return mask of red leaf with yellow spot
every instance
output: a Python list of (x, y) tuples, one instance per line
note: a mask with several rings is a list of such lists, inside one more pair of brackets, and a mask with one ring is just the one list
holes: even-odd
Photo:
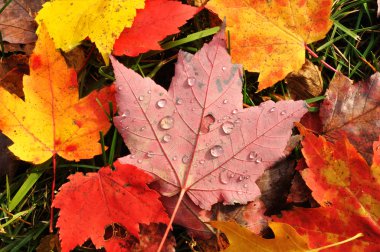
[[(98, 173), (88, 173), (85, 175), (81, 173), (77, 173), (68, 177), (70, 181), (62, 186), (53, 203), (53, 207), (61, 209), (57, 225), (59, 229), (62, 251), (68, 251), (90, 239), (94, 244), (98, 248), (104, 247), (110, 251), (127, 251), (135, 244), (140, 232), (139, 224), (162, 223), (168, 223), (168, 218), (159, 199), (159, 194), (146, 185), (154, 179), (151, 176), (131, 165), (123, 165), (116, 161), (114, 165), (117, 170), (113, 171), (108, 167), (101, 168)], [(111, 227), (109, 234), (105, 231)]]
[(332, 23), (329, 19), (332, 5), (332, 0), (325, 0), (321, 1), (317, 0), (274, 0), (270, 1), (264, 0), (247, 1), (233, 0), (212, 0), (207, 3), (207, 8), (216, 13), (222, 19), (226, 18), (227, 28), (231, 37), (231, 53), (233, 61), (242, 63), (247, 71), (260, 72), (259, 80), (259, 91), (266, 88), (285, 78), (288, 73), (299, 70), (305, 62), (305, 45), (322, 39), (329, 30)]
[(376, 176), (379, 167), (374, 164), (371, 168), (345, 136), (334, 144), (326, 141), (323, 136), (318, 137), (306, 131), (302, 131), (305, 137), (302, 142), (303, 148), (302, 152), (309, 167), (301, 172), (302, 176), (312, 192), (313, 197), (322, 207), (311, 209), (297, 208), (291, 211), (283, 212), (283, 218), (274, 218), (279, 221), (288, 223), (295, 227), (297, 231), (307, 237), (310, 246), (314, 248), (333, 243), (353, 236), (358, 233), (363, 233), (364, 237), (330, 251), (380, 251), (380, 181)]
[(55, 48), (54, 43), (47, 33), (42, 29), (34, 51), (30, 59), (30, 75), (23, 78), (25, 101), (16, 96), (11, 94), (0, 86), (0, 100), (3, 101), (0, 106), (0, 130), (15, 143), (8, 148), (20, 159), (38, 164), (48, 160), (52, 155), (57, 154), (68, 160), (75, 160), (91, 158), (96, 155), (101, 153), (101, 147), (98, 141), (100, 131), (106, 132), (111, 125), (105, 113), (100, 107), (97, 100), (107, 109), (109, 101), (113, 101), (113, 87), (104, 88), (98, 92), (93, 92), (86, 97), (79, 99), (77, 79), (75, 71), (67, 67), (64, 59)]

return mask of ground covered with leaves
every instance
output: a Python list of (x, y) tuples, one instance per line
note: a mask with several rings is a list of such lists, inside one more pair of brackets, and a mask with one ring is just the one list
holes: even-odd
[(1, 53), (0, 72), (0, 204), (0, 251), (330, 251), (380, 251), (380, 70), (379, 1), (286, 0), (254, 1), (219, 0), (199, 1), (149, 0), (124, 1), (108, 0), (32, 0), (7, 0), (0, 9)]

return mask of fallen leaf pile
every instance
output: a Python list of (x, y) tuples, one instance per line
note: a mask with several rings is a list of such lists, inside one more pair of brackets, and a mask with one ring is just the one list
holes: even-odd
[[(380, 134), (379, 127), (380, 73), (375, 73), (369, 79), (354, 83), (338, 71), (323, 94), (324, 79), (318, 66), (305, 59), (305, 48), (313, 54), (307, 45), (324, 38), (332, 25), (330, 18), (333, 0), (301, 0), (243, 1), (229, 0), (191, 1), (202, 7), (195, 7), (172, 0), (136, 0), (130, 1), (108, 0), (68, 0), (34, 1), (12, 0), (3, 10), (0, 20), (1, 37), (4, 43), (36, 45), (32, 54), (21, 50), (8, 51), (0, 66), (0, 131), (12, 141), (8, 148), (18, 159), (35, 164), (47, 164), (41, 174), (52, 167), (53, 177), (51, 191), (50, 234), (41, 240), (38, 251), (50, 250), (71, 251), (80, 246), (111, 251), (173, 251), (181, 245), (174, 224), (181, 226), (192, 238), (184, 243), (194, 251), (336, 251), (380, 251)], [(246, 94), (250, 84), (242, 69), (259, 73), (257, 90), (261, 91), (283, 80), (287, 83), (289, 92), (294, 99), (306, 99), (325, 94), (324, 102), (312, 105), (320, 114), (306, 114), (311, 109), (305, 100), (293, 101), (283, 96), (276, 102), (268, 100), (251, 107), (243, 104), (243, 89)], [(226, 20), (210, 42), (203, 42), (204, 35), (201, 31), (185, 37), (188, 27), (178, 28), (190, 22), (198, 27), (209, 10)], [(155, 66), (150, 75), (172, 59), (176, 59), (175, 72), (168, 90), (145, 75), (141, 61)], [(69, 161), (69, 171), (63, 174), (58, 192), (55, 190), (57, 163)], [(180, 41), (182, 50), (174, 55), (164, 49), (171, 41)], [(113, 126), (114, 133), (111, 146), (104, 144), (107, 132)], [(1, 210), (18, 222), (22, 216), (7, 212), (7, 202)], [(104, 165), (92, 166), (85, 159), (97, 160), (103, 157)], [(203, 43), (197, 48), (186, 45), (196, 40)], [(86, 74), (98, 84), (86, 83)], [(123, 151), (121, 137), (128, 149)], [(298, 126), (299, 136), (294, 128), (295, 122)], [(102, 167), (98, 171), (83, 170)], [(59, 213), (56, 218), (53, 208)]]

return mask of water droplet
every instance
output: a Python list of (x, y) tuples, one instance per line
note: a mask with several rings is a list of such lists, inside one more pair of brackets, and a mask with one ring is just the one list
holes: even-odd
[(246, 188), (249, 186), (246, 184), (244, 184), (243, 187)]
[(228, 68), (224, 66), (223, 66), (222, 69), (222, 71), (224, 71)]
[(200, 164), (204, 164), (205, 162), (205, 160), (200, 160), (199, 162)]
[(190, 110), (194, 111), (197, 109), (193, 108)]
[(233, 174), (232, 172), (229, 176), (230, 178), (234, 178), (235, 176), (234, 172)]
[(171, 129), (174, 125), (174, 118), (170, 116), (165, 116), (167, 117), (162, 118), (160, 122), (160, 127), (165, 130)]
[(123, 112), (124, 113), (120, 116), (123, 118), (125, 118), (129, 115), (129, 111), (127, 111)]
[(224, 152), (224, 151), (223, 147), (219, 145), (217, 145), (213, 146), (210, 150), (210, 152), (211, 156), (216, 157), (217, 157), (221, 156)]
[(130, 155), (130, 158), (133, 159), (135, 158), (135, 155)]
[(162, 108), (165, 107), (166, 103), (167, 103), (166, 99), (161, 99), (159, 100), (158, 100), (156, 104), (158, 108)]
[(151, 158), (155, 155), (154, 154), (152, 151), (148, 151), (147, 153), (147, 157), (150, 158)]
[(227, 104), (228, 102), (228, 100), (226, 98), (224, 101), (223, 99), (223, 104)]
[(280, 115), (285, 115), (286, 113), (286, 111), (284, 110), (280, 112)]
[(379, 144), (376, 148), (376, 152), (377, 151), (380, 149), (380, 145)]
[(122, 86), (118, 86), (118, 90), (121, 91), (122, 90)]
[(177, 156), (173, 156), (172, 159), (174, 161), (178, 160), (177, 159)]
[(234, 123), (228, 121), (224, 123), (223, 122), (222, 129), (225, 134), (231, 134), (232, 131), (235, 125), (234, 124)]
[(244, 177), (243, 176), (239, 176), (238, 180), (241, 181), (245, 180), (244, 179)]
[(240, 195), (242, 195), (244, 193), (241, 191), (236, 192)]
[(259, 158), (255, 160), (255, 164), (256, 162), (257, 164), (262, 162), (262, 158)]
[(238, 110), (237, 109), (233, 109), (235, 110), (232, 110), (232, 114), (237, 114)]
[(180, 98), (179, 97), (176, 101), (176, 102), (177, 105), (181, 105), (183, 102), (184, 101)]
[(144, 126), (140, 128), (140, 131), (143, 131), (147, 128)]
[(253, 160), (253, 159), (257, 158), (258, 154), (254, 151), (251, 151), (249, 154), (249, 159)]
[(182, 161), (185, 165), (186, 164), (188, 163), (190, 159), (189, 156), (185, 155), (182, 157)]
[(277, 108), (273, 107), (268, 111), (271, 113), (275, 111), (276, 109)]
[(193, 86), (195, 84), (196, 80), (194, 77), (189, 77), (187, 81), (187, 82), (189, 86)]
[(141, 164), (142, 162), (142, 160), (140, 158), (137, 162)]
[(142, 95), (138, 97), (139, 102), (140, 101), (143, 101), (144, 100), (144, 96)]
[(151, 94), (151, 90), (148, 90), (147, 93), (150, 94)]
[(163, 136), (162, 141), (166, 143), (168, 143), (171, 139), (171, 135), (167, 134)]
[(220, 182), (223, 184), (228, 184), (229, 181), (227, 176), (226, 175), (226, 171), (222, 171), (221, 173), (220, 171), (219, 178)]
[(244, 179), (249, 179), (251, 177), (248, 175), (244, 177), (246, 178)]
[(223, 121), (220, 119), (218, 119), (217, 122), (220, 123)]
[(241, 120), (239, 118), (235, 120), (234, 123), (237, 124), (241, 122)]

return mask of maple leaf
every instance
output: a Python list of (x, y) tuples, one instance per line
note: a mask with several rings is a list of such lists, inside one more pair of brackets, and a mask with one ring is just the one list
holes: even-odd
[(158, 42), (165, 38), (168, 35), (176, 33), (180, 30), (176, 28), (182, 25), (189, 19), (197, 13), (201, 9), (179, 3), (181, 2), (169, 0), (146, 0), (145, 8), (141, 10), (137, 10), (137, 15), (131, 28), (125, 28), (116, 41), (114, 45), (113, 55), (119, 55), (136, 56), (150, 50), (161, 50), (161, 47)]
[[(101, 168), (97, 173), (88, 173), (85, 175), (81, 173), (77, 173), (68, 177), (70, 181), (62, 186), (53, 203), (53, 207), (61, 209), (56, 226), (60, 228), (59, 233), (62, 247), (62, 251), (68, 251), (84, 243), (89, 237), (97, 248), (105, 247), (109, 246), (115, 249), (116, 243), (123, 244), (123, 240), (116, 237), (112, 239), (105, 240), (104, 236), (106, 227), (115, 223), (120, 227), (125, 228), (127, 237), (132, 236), (139, 239), (139, 224), (162, 223), (168, 223), (168, 218), (159, 199), (159, 194), (155, 191), (150, 189), (146, 184), (152, 181), (153, 177), (133, 166), (122, 164), (116, 161), (113, 166), (117, 169), (113, 171), (108, 167)], [(120, 251), (128, 251), (119, 246)]]
[(271, 252), (275, 251), (278, 252), (282, 251), (285, 252), (294, 251), (303, 252), (309, 251), (308, 245), (301, 235), (299, 235), (295, 229), (288, 224), (273, 222), (269, 224), (275, 235), (275, 239), (265, 239), (253, 233), (249, 230), (233, 222), (213, 221), (209, 224), (225, 233), (230, 243), (229, 247), (223, 251), (227, 252), (250, 251), (266, 251)]
[(34, 52), (30, 59), (30, 75), (23, 78), (25, 101), (0, 87), (0, 100), (4, 101), (0, 107), (0, 129), (15, 143), (8, 148), (22, 160), (39, 164), (56, 154), (68, 160), (76, 160), (90, 158), (102, 152), (98, 141), (100, 131), (106, 132), (110, 126), (109, 120), (97, 103), (96, 98), (107, 108), (108, 102), (113, 100), (113, 87), (105, 88), (98, 92), (93, 92), (86, 97), (79, 99), (76, 75), (75, 70), (67, 68), (64, 58), (55, 49), (54, 43), (44, 29), (41, 30)]
[(252, 200), (259, 195), (259, 190), (255, 182), (264, 170), (283, 156), (283, 151), (290, 136), (293, 125), (308, 110), (304, 101), (286, 101), (275, 103), (271, 101), (263, 103), (259, 106), (246, 109), (242, 109), (242, 78), (240, 65), (231, 65), (225, 46), (224, 33), (219, 33), (210, 44), (206, 45), (195, 55), (184, 52), (179, 54), (174, 78), (168, 92), (149, 78), (143, 78), (132, 70), (128, 69), (114, 59), (112, 61), (115, 73), (117, 90), (116, 97), (120, 114), (113, 120), (132, 154), (119, 160), (124, 163), (131, 163), (155, 175), (159, 179), (161, 193), (166, 196), (172, 196), (182, 190), (186, 191), (191, 199), (202, 208), (210, 210), (212, 204), (221, 201), (226, 204), (245, 203)]
[(305, 62), (305, 44), (311, 43), (322, 39), (329, 30), (332, 24), (329, 18), (332, 5), (332, 0), (325, 0), (321, 1), (315, 0), (306, 1), (292, 0), (287, 1), (279, 0), (266, 1), (264, 0), (249, 1), (227, 0), (210, 0), (206, 7), (217, 14), (222, 19), (226, 18), (228, 28), (231, 38), (231, 53), (233, 61), (243, 63), (245, 70), (256, 72), (260, 72), (259, 79), (259, 91), (271, 86), (280, 80), (284, 79), (288, 73), (299, 70)]
[(0, 16), (0, 29), (2, 36), (2, 40), (7, 41), (10, 43), (15, 43), (26, 44), (35, 42), (37, 38), (35, 31), (37, 26), (35, 22), (33, 17), (29, 11), (34, 12), (41, 8), (41, 4), (40, 1), (32, 0), (33, 1), (19, 0), (12, 0), (9, 4), (2, 12)]
[(303, 178), (310, 189), (314, 198), (322, 207), (316, 208), (296, 208), (291, 211), (282, 212), (282, 218), (273, 217), (275, 220), (291, 224), (296, 230), (307, 238), (310, 247), (319, 247), (352, 236), (357, 233), (363, 233), (364, 237), (349, 244), (343, 245), (338, 249), (329, 251), (380, 251), (380, 221), (379, 215), (380, 203), (380, 194), (379, 189), (380, 181), (374, 177), (378, 172), (373, 164), (372, 169), (344, 136), (333, 144), (329, 142), (322, 136), (318, 137), (304, 130), (303, 134), (305, 137), (302, 142), (302, 152), (309, 167), (301, 172)]
[(347, 135), (350, 141), (365, 158), (369, 164), (372, 158), (372, 142), (376, 140), (380, 134), (380, 128), (378, 124), (380, 120), (380, 73), (376, 72), (367, 80), (352, 84), (351, 80), (340, 73), (337, 73), (331, 82), (329, 88), (326, 92), (326, 98), (323, 102), (320, 109), (320, 117), (322, 121), (324, 134), (334, 139), (339, 139), (341, 130)]
[[(55, 45), (65, 51), (67, 51), (78, 45), (82, 40), (88, 37), (94, 42), (102, 55), (106, 63), (108, 63), (108, 55), (111, 51), (116, 39), (125, 27), (131, 27), (136, 13), (136, 9), (140, 9), (144, 8), (144, 0), (125, 1), (111, 0), (83, 0), (79, 1), (69, 0), (55, 0), (44, 4), (42, 9), (37, 15), (36, 20), (39, 24), (44, 23), (55, 42)], [(36, 32), (39, 33), (40, 29)]]

